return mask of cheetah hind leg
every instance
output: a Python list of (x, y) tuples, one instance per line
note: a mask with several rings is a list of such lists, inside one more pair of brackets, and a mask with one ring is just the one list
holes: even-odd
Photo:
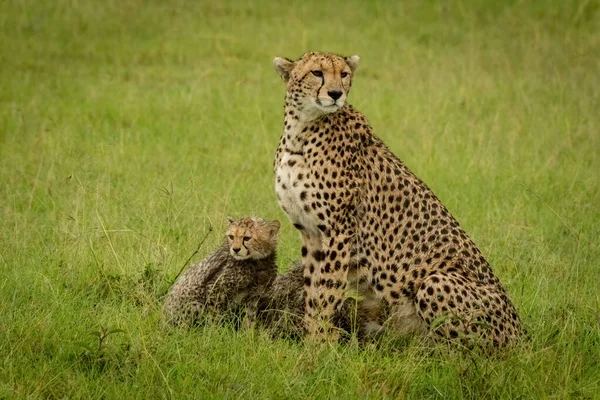
[(415, 297), (415, 305), (418, 314), (427, 325), (434, 336), (452, 340), (457, 339), (461, 340), (468, 345), (478, 344), (485, 345), (492, 344), (496, 346), (506, 345), (519, 336), (520, 330), (520, 323), (514, 308), (500, 287), (479, 284), (470, 281), (460, 275), (452, 273), (443, 274), (439, 273), (430, 276), (424, 280)]

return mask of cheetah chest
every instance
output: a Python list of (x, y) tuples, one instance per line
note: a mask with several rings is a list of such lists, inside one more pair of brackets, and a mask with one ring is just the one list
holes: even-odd
[(295, 154), (284, 152), (277, 166), (276, 173), (276, 191), (279, 203), (290, 219), (295, 224), (300, 225), (310, 233), (318, 234), (317, 222), (318, 220), (313, 214), (309, 199), (312, 199), (312, 189), (309, 183), (312, 174), (306, 163), (303, 155)]

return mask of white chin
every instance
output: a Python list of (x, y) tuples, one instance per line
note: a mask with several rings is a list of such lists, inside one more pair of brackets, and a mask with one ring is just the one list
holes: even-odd
[(242, 255), (234, 253), (230, 253), (230, 254), (234, 259), (243, 261), (244, 260), (248, 259), (250, 257), (247, 255)]
[(329, 105), (322, 105), (322, 104), (318, 106), (324, 113), (331, 113), (336, 111), (340, 109), (342, 107), (334, 103), (333, 103)]

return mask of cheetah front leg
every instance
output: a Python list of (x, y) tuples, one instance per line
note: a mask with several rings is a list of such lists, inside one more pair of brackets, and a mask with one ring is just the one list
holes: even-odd
[(258, 312), (258, 304), (259, 300), (258, 296), (253, 298), (249, 299), (244, 309), (244, 313), (243, 324), (244, 328), (250, 330), (254, 328), (257, 314)]
[(320, 326), (318, 322), (315, 318), (319, 312), (316, 307), (315, 301), (319, 296), (318, 291), (319, 289), (316, 283), (318, 275), (317, 271), (320, 267), (320, 263), (317, 259), (318, 255), (322, 253), (322, 240), (320, 235), (316, 236), (312, 236), (305, 232), (302, 232), (302, 261), (304, 268), (305, 311), (304, 320), (305, 328), (310, 335), (314, 335), (318, 331)]
[(304, 267), (306, 298), (305, 327), (311, 337), (334, 340), (339, 339), (339, 332), (332, 323), (331, 319), (335, 311), (340, 308), (344, 300), (344, 294), (347, 284), (347, 277), (350, 260), (350, 253), (349, 248), (350, 238), (342, 235), (324, 235), (320, 237), (313, 237), (303, 234), (303, 245), (302, 252)]

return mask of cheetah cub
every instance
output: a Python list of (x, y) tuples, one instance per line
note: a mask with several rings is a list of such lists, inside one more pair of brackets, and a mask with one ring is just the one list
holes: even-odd
[(366, 118), (346, 102), (359, 61), (359, 56), (344, 57), (328, 53), (310, 52), (295, 61), (278, 57), (274, 59), (274, 67), (286, 84), (283, 132), (276, 153), (274, 165), (276, 194), (280, 205), (302, 236), (302, 257), (306, 294), (304, 323), (313, 338), (335, 340), (337, 333), (331, 317), (343, 306), (343, 295), (353, 278), (349, 276), (350, 269), (357, 268), (359, 276), (365, 276), (375, 294), (387, 302), (392, 312), (396, 329), (408, 333), (430, 331), (443, 338), (474, 338), (478, 341), (502, 345), (512, 342), (522, 334), (520, 320), (501, 283), (478, 248), (438, 198), (374, 133)]
[(229, 223), (226, 233), (226, 242), (211, 255), (194, 265), (178, 279), (168, 293), (164, 307), (165, 320), (174, 325), (192, 325), (199, 322), (204, 314), (216, 315), (239, 308), (245, 309), (244, 325), (250, 326), (255, 318), (257, 303), (260, 297), (277, 275), (276, 256), (276, 238), (280, 225), (278, 221), (267, 221), (252, 216), (235, 220), (228, 218)]

